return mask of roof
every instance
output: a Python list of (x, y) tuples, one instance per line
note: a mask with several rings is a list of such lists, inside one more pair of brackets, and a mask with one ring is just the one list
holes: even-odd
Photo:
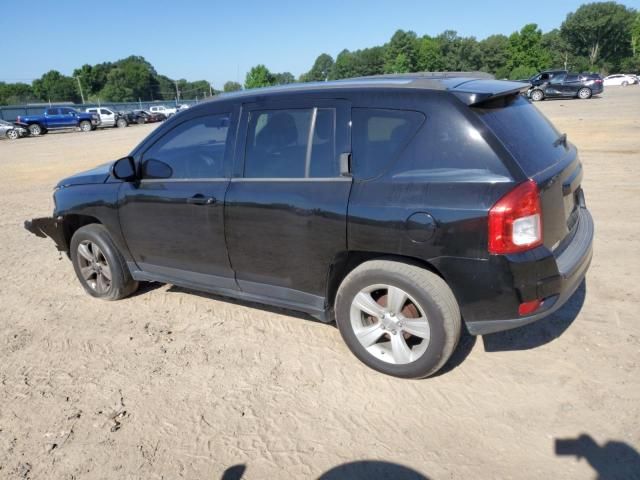
[(450, 91), (454, 93), (469, 105), (498, 94), (502, 95), (507, 93), (520, 91), (529, 85), (521, 82), (516, 82), (495, 80), (493, 76), (484, 72), (420, 72), (418, 73), (382, 75), (321, 82), (298, 83), (269, 87), (251, 89), (235, 92), (224, 93), (211, 100), (226, 100), (245, 97), (274, 95), (284, 93), (315, 93), (329, 90), (404, 89), (419, 89), (445, 91)]

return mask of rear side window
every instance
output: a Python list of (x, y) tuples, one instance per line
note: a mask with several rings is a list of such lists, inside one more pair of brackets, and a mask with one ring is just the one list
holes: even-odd
[(315, 178), (336, 176), (338, 171), (335, 144), (335, 108), (310, 108), (306, 109), (271, 110), (255, 111), (250, 112), (245, 155), (244, 178)]
[(153, 173), (144, 166), (148, 163), (153, 164), (150, 160), (163, 163), (169, 166), (172, 171), (170, 178), (175, 179), (218, 178), (224, 177), (224, 162), (226, 141), (229, 127), (229, 114), (221, 114), (197, 118), (183, 123), (171, 130), (146, 151), (143, 157), (143, 178), (154, 178)]
[(533, 105), (520, 95), (511, 97), (499, 98), (488, 104), (483, 104), (481, 108), (473, 108), (482, 119), (516, 159), (527, 176), (533, 176), (559, 162), (566, 154), (564, 143), (560, 140), (560, 134), (541, 112)]
[(412, 138), (423, 122), (425, 117), (422, 113), (411, 111), (383, 109), (353, 108), (352, 113), (352, 147), (353, 151), (352, 168), (354, 175), (359, 179), (368, 179), (376, 177), (382, 173)]

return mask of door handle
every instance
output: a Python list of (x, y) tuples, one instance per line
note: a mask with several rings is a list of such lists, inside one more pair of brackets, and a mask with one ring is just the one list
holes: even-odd
[(216, 203), (216, 198), (212, 197), (207, 197), (201, 194), (197, 194), (192, 197), (186, 199), (187, 204), (204, 205), (212, 205)]

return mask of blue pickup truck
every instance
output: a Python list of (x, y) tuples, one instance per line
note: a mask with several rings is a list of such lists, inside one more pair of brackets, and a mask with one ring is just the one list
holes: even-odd
[(84, 132), (95, 130), (100, 123), (100, 117), (94, 113), (79, 112), (72, 108), (64, 107), (52, 107), (46, 109), (42, 115), (18, 116), (15, 123), (27, 129), (31, 135), (41, 135), (46, 133), (50, 130), (54, 130), (76, 128)]

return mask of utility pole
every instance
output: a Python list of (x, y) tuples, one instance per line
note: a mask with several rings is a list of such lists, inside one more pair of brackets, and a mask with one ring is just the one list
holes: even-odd
[(85, 101), (81, 84), (79, 76), (77, 76), (75, 77), (78, 83), (78, 85), (80, 92), (83, 106), (85, 103)]
[(210, 82), (207, 83), (209, 83), (210, 93), (211, 98), (213, 95), (213, 91), (212, 86)]
[(180, 94), (178, 86), (178, 82), (176, 81), (174, 81), (176, 90), (176, 106), (178, 102), (180, 97)]

